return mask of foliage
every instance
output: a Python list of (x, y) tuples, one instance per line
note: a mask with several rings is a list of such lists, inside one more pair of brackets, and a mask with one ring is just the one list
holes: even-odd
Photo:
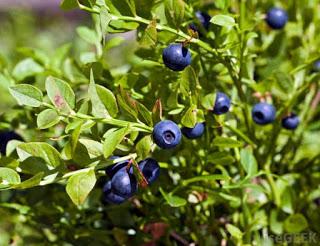
[[(319, 181), (320, 173), (319, 74), (312, 69), (313, 63), (319, 59), (319, 1), (223, 0), (212, 1), (192, 0), (65, 0), (60, 4), (63, 9), (79, 8), (92, 14), (92, 26), (78, 26), (75, 33), (83, 40), (61, 45), (52, 53), (39, 48), (23, 48), (18, 60), (6, 55), (1, 56), (0, 84), (3, 88), (2, 94), (16, 98), (16, 104), (10, 100), (9, 105), (0, 117), (0, 130), (15, 130), (25, 141), (15, 140), (8, 142), (6, 153), (0, 160), (0, 213), (3, 218), (0, 223), (0, 245), (8, 245), (10, 240), (19, 245), (142, 245), (148, 242), (167, 245), (185, 245), (192, 242), (202, 245), (213, 245), (225, 242), (229, 245), (274, 245), (271, 236), (306, 231), (320, 233), (319, 220), (319, 209), (314, 201), (320, 198)], [(151, 156), (161, 165), (160, 177), (153, 185), (146, 188), (140, 185), (138, 194), (121, 205), (104, 204), (101, 199), (102, 187), (107, 179), (104, 169), (108, 166), (123, 160), (139, 161)], [(206, 131), (201, 138), (190, 140), (184, 137), (179, 146), (171, 150), (161, 150), (152, 141), (153, 125), (167, 118), (184, 127), (190, 127), (205, 121)], [(192, 64), (179, 73), (165, 67), (162, 60), (162, 50), (170, 44), (179, 42), (186, 44), (192, 55)], [(251, 109), (260, 99), (272, 103), (277, 110), (276, 121), (265, 126), (256, 125), (251, 118)], [(276, 4), (288, 11), (289, 21), (283, 30), (271, 30), (264, 21), (264, 13)], [(216, 116), (212, 113), (216, 92), (223, 92), (231, 98), (232, 105), (229, 113)], [(195, 13), (199, 10), (208, 11), (212, 18), (208, 32), (202, 27), (198, 34), (189, 28), (190, 23), (198, 23)], [(294, 132), (281, 128), (281, 118), (295, 111), (302, 122)], [(134, 40), (111, 34), (133, 31)], [(122, 157), (111, 160), (112, 154)]]

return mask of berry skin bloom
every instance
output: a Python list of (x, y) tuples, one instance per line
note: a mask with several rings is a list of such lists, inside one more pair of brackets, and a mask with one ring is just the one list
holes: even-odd
[(181, 44), (170, 44), (168, 47), (163, 50), (162, 58), (165, 65), (165, 66), (174, 71), (181, 71), (191, 64), (191, 60), (192, 60), (190, 51)]
[(172, 121), (168, 120), (158, 122), (154, 127), (153, 134), (153, 139), (156, 144), (161, 148), (166, 149), (171, 149), (175, 147), (180, 143), (181, 139), (181, 133), (180, 129), (177, 125), (177, 124)]
[(269, 26), (274, 29), (282, 29), (286, 24), (288, 20), (288, 15), (286, 11), (280, 8), (273, 7), (275, 8), (272, 8), (267, 12), (266, 21)]
[(112, 189), (115, 194), (127, 198), (131, 197), (136, 191), (137, 191), (138, 187), (137, 181), (134, 175), (127, 171), (126, 167), (124, 167), (116, 172), (116, 174), (112, 177), (111, 182)]
[(227, 113), (229, 111), (231, 104), (230, 98), (225, 94), (221, 92), (218, 92), (216, 96), (215, 104), (213, 109), (213, 113), (217, 115), (219, 115)]
[(276, 110), (273, 105), (266, 103), (262, 102), (264, 103), (259, 103), (255, 105), (254, 106), (252, 110), (252, 117), (255, 123), (259, 124), (260, 125), (265, 125), (271, 123), (275, 120), (276, 114)]
[(197, 123), (194, 128), (183, 127), (181, 130), (184, 136), (188, 138), (189, 139), (195, 139), (201, 137), (203, 135), (205, 128), (205, 123)]
[(283, 118), (282, 120), (282, 124), (283, 128), (290, 130), (295, 130), (298, 126), (300, 122), (300, 120), (298, 116), (296, 114), (292, 113), (288, 116)]
[[(111, 178), (114, 176), (117, 171), (127, 166), (129, 162), (128, 160), (124, 160), (126, 161), (119, 162), (109, 166), (105, 169), (107, 175)], [(114, 160), (120, 157), (117, 156), (111, 156), (110, 159), (112, 160)]]
[(151, 158), (148, 158), (139, 162), (139, 167), (144, 176), (148, 182), (149, 186), (151, 184), (159, 177), (160, 173), (160, 167), (157, 161)]
[(120, 204), (124, 202), (127, 199), (123, 197), (114, 193), (112, 189), (111, 181), (107, 181), (104, 186), (103, 189), (103, 197), (104, 201), (105, 201), (112, 204)]

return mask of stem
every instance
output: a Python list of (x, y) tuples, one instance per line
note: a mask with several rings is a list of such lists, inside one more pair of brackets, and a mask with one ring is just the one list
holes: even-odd
[(266, 164), (265, 167), (265, 171), (267, 179), (271, 188), (272, 195), (275, 203), (279, 208), (281, 201), (281, 199), (278, 192), (277, 191), (276, 185), (273, 177), (270, 170), (271, 160), (269, 159)]
[(73, 118), (89, 120), (97, 121), (105, 124), (123, 127), (128, 127), (133, 130), (150, 133), (153, 131), (153, 128), (146, 125), (142, 123), (138, 123), (121, 120), (110, 118), (103, 118), (93, 117), (88, 115), (80, 114), (82, 113), (77, 113), (75, 114), (60, 114), (63, 116)]

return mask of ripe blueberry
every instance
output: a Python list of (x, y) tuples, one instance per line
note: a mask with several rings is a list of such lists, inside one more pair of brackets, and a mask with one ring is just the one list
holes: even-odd
[(115, 204), (119, 204), (125, 201), (127, 199), (123, 197), (114, 193), (112, 189), (112, 186), (111, 181), (107, 181), (104, 186), (103, 189), (103, 197), (106, 202)]
[(280, 8), (273, 7), (275, 8), (272, 8), (267, 12), (266, 21), (269, 26), (274, 29), (281, 29), (284, 27), (288, 20), (288, 16), (286, 11)]
[(299, 118), (296, 114), (292, 113), (290, 115), (282, 119), (282, 125), (285, 129), (292, 130), (296, 129), (298, 126), (300, 122)]
[(8, 131), (10, 132), (1, 132), (0, 135), (0, 153), (4, 155), (5, 155), (6, 151), (6, 147), (9, 141), (14, 140), (22, 140), (22, 138), (17, 134), (13, 131)]
[[(210, 25), (211, 16), (206, 13), (201, 11), (198, 11), (195, 13), (196, 17), (199, 21), (203, 27), (204, 29), (208, 30)], [(193, 30), (197, 32), (199, 31), (197, 25), (193, 23), (188, 26)]]
[(168, 120), (164, 120), (159, 122), (154, 126), (153, 133), (153, 139), (156, 144), (161, 148), (165, 149), (169, 149), (173, 148), (179, 144), (181, 140), (181, 133), (180, 128), (172, 121)]
[(313, 69), (311, 69), (315, 72), (320, 72), (320, 60), (318, 60), (314, 62), (313, 65)]
[(254, 122), (261, 125), (265, 125), (270, 123), (274, 121), (275, 119), (276, 114), (276, 110), (273, 105), (266, 103), (262, 102), (262, 103), (255, 104), (252, 110), (252, 115)]
[(217, 115), (220, 115), (228, 112), (230, 108), (231, 103), (229, 98), (226, 94), (219, 92), (218, 92), (216, 96), (215, 104), (213, 109), (213, 113)]
[(180, 71), (184, 70), (187, 66), (191, 64), (191, 55), (190, 51), (181, 44), (170, 44), (168, 47), (163, 50), (163, 52), (162, 56), (164, 64), (170, 69), (174, 71)]
[(190, 139), (195, 139), (201, 137), (203, 135), (205, 127), (205, 123), (197, 123), (194, 128), (183, 127), (181, 130), (184, 136), (185, 136)]
[(151, 184), (159, 177), (160, 171), (160, 167), (157, 161), (151, 158), (148, 158), (139, 162), (139, 167), (144, 176), (145, 177), (149, 184)]
[[(105, 171), (106, 171), (106, 173), (111, 179), (117, 171), (127, 166), (127, 165), (129, 161), (127, 160), (121, 162), (108, 166)], [(111, 156), (110, 159), (112, 160), (114, 160), (120, 157), (117, 156)]]
[(138, 187), (137, 181), (134, 175), (128, 171), (127, 171), (126, 167), (124, 167), (116, 172), (113, 177), (112, 176), (111, 183), (112, 189), (114, 194), (127, 198), (131, 196), (137, 191)]

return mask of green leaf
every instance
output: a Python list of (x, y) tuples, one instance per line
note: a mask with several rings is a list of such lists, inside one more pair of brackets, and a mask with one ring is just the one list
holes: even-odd
[(236, 140), (229, 138), (217, 136), (213, 141), (212, 144), (214, 146), (225, 148), (233, 148), (240, 147), (244, 144)]
[(59, 123), (60, 119), (58, 113), (53, 109), (46, 109), (39, 114), (37, 118), (37, 125), (39, 129), (46, 129), (51, 127)]
[(74, 109), (75, 105), (75, 95), (70, 85), (66, 82), (57, 78), (51, 77), (51, 76), (47, 78), (46, 83), (46, 89), (48, 96), (53, 104), (55, 105), (57, 109), (61, 110), (61, 111), (69, 113), (70, 112)]
[(96, 178), (94, 170), (90, 169), (89, 171), (83, 173), (79, 173), (74, 175), (70, 177), (67, 183), (66, 190), (67, 193), (75, 205), (79, 205), (83, 204), (89, 194), (94, 187), (94, 186), (96, 182)]
[(176, 196), (169, 194), (171, 193), (167, 193), (161, 188), (160, 187), (160, 191), (164, 198), (171, 207), (178, 207), (185, 206), (187, 203), (187, 201), (183, 198)]
[(60, 70), (64, 60), (67, 56), (71, 48), (71, 44), (69, 43), (63, 45), (57, 49), (56, 50), (52, 58), (51, 59), (51, 66), (52, 68), (57, 70), (58, 71)]
[(151, 150), (151, 147), (153, 142), (150, 135), (148, 135), (144, 137), (137, 143), (136, 148), (138, 156), (142, 159), (145, 159), (149, 154)]
[(208, 110), (213, 110), (215, 103), (216, 97), (216, 93), (212, 93), (208, 94), (202, 98), (201, 103), (204, 108)]
[(4, 167), (0, 167), (0, 189), (2, 188), (6, 188), (11, 186), (12, 185), (16, 185), (20, 183), (21, 182), (19, 174), (15, 171), (13, 169)]
[(306, 219), (302, 214), (298, 213), (299, 214), (294, 214), (289, 216), (284, 222), (284, 227), (287, 232), (292, 233), (299, 233), (303, 231), (308, 228), (308, 222)]
[(107, 32), (114, 33), (119, 33), (128, 31), (132, 30), (136, 30), (139, 26), (139, 23), (135, 22), (128, 22), (120, 20), (112, 20), (107, 28)]
[(32, 142), (30, 143), (23, 143), (19, 145), (18, 144), (17, 151), (18, 155), (21, 160), (22, 161), (23, 161), (31, 156), (36, 157), (42, 158), (49, 166), (54, 168), (60, 165), (61, 165), (61, 160), (59, 152), (53, 147), (47, 143), (41, 142)]
[(208, 156), (208, 161), (218, 165), (228, 165), (232, 164), (235, 160), (234, 157), (229, 154), (225, 152), (216, 152), (209, 155)]
[(239, 240), (242, 239), (243, 235), (243, 234), (239, 228), (231, 224), (227, 224), (226, 227), (227, 231), (231, 234), (231, 236)]
[(183, 0), (165, 0), (165, 12), (167, 19), (168, 21), (169, 19), (170, 24), (175, 25), (173, 26), (177, 27), (180, 25), (184, 18), (185, 10), (185, 4)]
[(283, 223), (279, 221), (278, 222), (277, 216), (278, 218), (278, 211), (275, 209), (274, 208), (271, 212), (270, 217), (270, 228), (273, 233), (278, 234), (278, 235), (283, 233)]
[(251, 177), (257, 174), (258, 170), (258, 167), (257, 162), (252, 152), (252, 149), (250, 148), (245, 148), (240, 151), (240, 161), (242, 166), (246, 172), (249, 177)]
[(113, 128), (107, 131), (104, 135), (105, 140), (103, 146), (103, 152), (104, 156), (106, 159), (113, 153), (116, 148), (118, 144), (120, 144), (123, 139), (129, 132), (129, 127), (125, 128), (117, 129)]
[(152, 118), (153, 124), (154, 124), (162, 120), (162, 104), (160, 99), (157, 99), (153, 107), (152, 112)]
[(153, 124), (152, 117), (152, 113), (142, 104), (138, 102), (136, 102), (137, 107), (139, 114), (141, 121), (142, 121), (148, 125), (152, 125)]
[(193, 106), (190, 106), (182, 117), (181, 122), (181, 124), (187, 127), (192, 128), (196, 125), (197, 121), (197, 110), (196, 105), (191, 105)]
[(116, 98), (112, 92), (108, 89), (100, 85), (96, 85), (96, 90), (99, 97), (101, 101), (104, 105), (108, 112), (112, 117), (115, 117), (117, 115), (118, 111), (118, 107), (117, 103)]
[(76, 0), (62, 0), (61, 4), (60, 2), (60, 7), (64, 10), (68, 10), (78, 7), (78, 1)]
[(233, 17), (226, 15), (215, 15), (215, 16), (211, 18), (210, 22), (217, 25), (221, 26), (228, 27), (236, 25), (235, 20)]
[(17, 100), (20, 105), (24, 105), (34, 107), (40, 107), (42, 103), (43, 96), (41, 91), (37, 88), (31, 85), (27, 84), (17, 84), (19, 85), (12, 86), (8, 89), (13, 97)]
[(120, 36), (115, 36), (117, 37), (114, 37), (107, 41), (106, 46), (105, 44), (104, 50), (105, 52), (113, 48), (118, 46), (124, 42), (125, 42), (125, 39), (124, 38)]
[(97, 34), (94, 30), (88, 28), (88, 27), (80, 26), (82, 27), (78, 27), (76, 30), (78, 34), (82, 39), (91, 44), (98, 44), (96, 43), (100, 42), (99, 38)]
[[(89, 96), (92, 103), (92, 114), (97, 117), (105, 118), (109, 118), (111, 113), (112, 116), (116, 116), (118, 109), (116, 100), (112, 92), (105, 88), (101, 86), (96, 85), (94, 80), (93, 73), (91, 70), (90, 79), (90, 83), (88, 91)], [(109, 115), (108, 109), (110, 110), (110, 114)]]
[(95, 158), (103, 155), (103, 145), (99, 142), (89, 139), (79, 139), (79, 142), (85, 146), (87, 150), (90, 157), (91, 158)]
[(118, 94), (117, 96), (117, 100), (120, 107), (130, 116), (135, 120), (137, 120), (139, 112), (138, 110), (137, 101), (130, 97), (128, 93), (122, 89), (120, 91), (120, 95)]
[(197, 75), (193, 68), (191, 66), (187, 66), (180, 74), (179, 83), (181, 92), (186, 96), (190, 96), (190, 92), (192, 94), (195, 94), (198, 86), (199, 86), (199, 83)]
[(28, 77), (36, 75), (43, 72), (44, 71), (43, 67), (36, 62), (32, 59), (30, 58), (28, 58), (18, 63), (14, 68), (12, 74), (16, 80), (17, 79), (19, 81), (23, 80)]
[(15, 189), (25, 189), (34, 187), (38, 185), (39, 185), (44, 175), (44, 172), (41, 172), (37, 174), (29, 179), (26, 180), (17, 185), (14, 186)]
[(136, 8), (134, 0), (125, 0), (127, 3), (130, 9), (132, 14), (135, 16), (136, 16)]
[(151, 48), (156, 46), (157, 42), (157, 33), (156, 24), (157, 26), (156, 20), (152, 20), (145, 30), (141, 39), (140, 43), (143, 47), (147, 48)]

